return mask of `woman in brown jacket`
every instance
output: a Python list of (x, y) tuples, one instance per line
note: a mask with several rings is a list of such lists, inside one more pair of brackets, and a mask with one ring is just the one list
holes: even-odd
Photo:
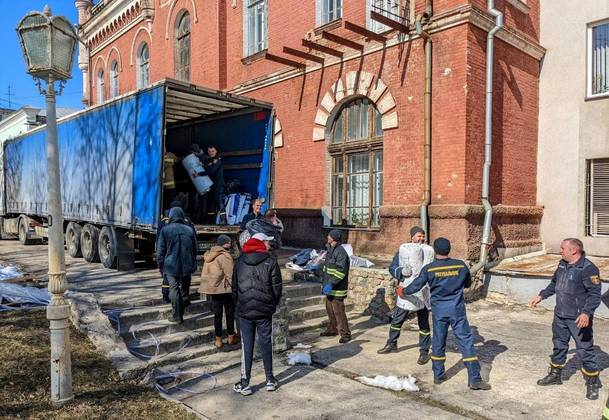
[(232, 345), (238, 342), (235, 332), (235, 307), (233, 299), (231, 286), (234, 261), (229, 251), (232, 245), (231, 239), (225, 235), (220, 235), (217, 240), (217, 245), (213, 247), (203, 255), (204, 262), (202, 270), (199, 292), (207, 295), (211, 295), (212, 305), (212, 310), (214, 314), (215, 346), (219, 350), (223, 347), (222, 336), (222, 327), (223, 311), (225, 311), (228, 336), (228, 344)]

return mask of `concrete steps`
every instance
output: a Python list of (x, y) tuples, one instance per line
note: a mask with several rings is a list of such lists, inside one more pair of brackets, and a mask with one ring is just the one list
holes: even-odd
[[(300, 323), (312, 319), (323, 317), (327, 315), (325, 303), (320, 304), (303, 308), (296, 309), (289, 312), (289, 323)], [(346, 312), (348, 312), (353, 308), (352, 304), (346, 303), (345, 308)]]
[[(318, 329), (325, 328), (329, 322), (327, 314), (323, 314), (325, 315), (319, 317), (305, 320), (301, 322), (290, 322), (289, 327), (289, 333), (291, 337), (295, 336)], [(349, 321), (350, 325), (356, 323), (360, 321), (365, 321), (369, 319), (369, 316), (364, 316), (359, 313), (355, 312), (347, 312), (347, 318)]]

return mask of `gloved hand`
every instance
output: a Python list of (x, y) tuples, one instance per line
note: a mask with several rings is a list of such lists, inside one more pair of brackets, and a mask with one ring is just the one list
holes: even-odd
[(322, 292), (323, 295), (329, 295), (332, 290), (332, 285), (330, 284), (328, 284), (323, 287)]
[(399, 286), (396, 288), (396, 292), (399, 297), (403, 299), (404, 299), (405, 295), (404, 292), (404, 288), (403, 286)]
[(402, 276), (405, 277), (410, 277), (412, 274), (412, 269), (409, 265), (405, 265), (407, 266), (402, 267)]

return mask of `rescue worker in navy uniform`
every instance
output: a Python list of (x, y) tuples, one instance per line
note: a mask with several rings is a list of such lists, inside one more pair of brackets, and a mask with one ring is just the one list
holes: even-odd
[(224, 207), (225, 189), (224, 173), (222, 161), (217, 149), (215, 145), (209, 145), (207, 148), (207, 154), (203, 159), (203, 165), (207, 174), (213, 182), (210, 193), (213, 200), (213, 205), (215, 208), (215, 212), (207, 212), (214, 215), (219, 214), (220, 224), (226, 224), (226, 212)]
[[(157, 229), (157, 240), (159, 236), (161, 231), (169, 222), (169, 211), (171, 208), (178, 207), (184, 210), (182, 201), (175, 201), (171, 202), (169, 209), (165, 210), (164, 215), (159, 222)], [(163, 275), (162, 283), (161, 287), (162, 295), (162, 301), (165, 305), (171, 303), (169, 295), (169, 283), (166, 275)], [(185, 224), (191, 227), (196, 234), (196, 230), (192, 222), (189, 218), (185, 216), (183, 222)], [(186, 307), (190, 305), (190, 300), (188, 297), (189, 293), (186, 293), (186, 297), (184, 300), (184, 306)], [(183, 282), (184, 288), (189, 291), (190, 287), (190, 283), (186, 282)]]
[[(416, 312), (419, 330), (419, 350), (420, 354), (417, 363), (424, 366), (430, 359), (429, 352), (431, 345), (431, 333), (429, 321), (429, 288), (425, 286), (416, 296), (399, 296), (392, 318), (388, 339), (384, 347), (376, 352), (380, 354), (385, 354), (397, 351), (397, 341), (400, 336), (402, 327), (409, 313)], [(389, 272), (399, 283), (398, 291), (402, 291), (404, 286), (408, 284), (417, 277), (423, 266), (432, 262), (434, 258), (434, 251), (429, 245), (425, 244), (425, 231), (416, 225), (410, 231), (411, 242), (401, 245), (398, 251), (395, 255), (389, 268)]]
[(402, 291), (406, 295), (411, 295), (422, 289), (427, 283), (430, 287), (433, 330), (431, 358), (435, 384), (439, 385), (447, 379), (445, 372), (445, 349), (448, 330), (450, 326), (457, 340), (463, 357), (463, 361), (468, 371), (468, 387), (473, 390), (489, 390), (491, 386), (482, 380), (480, 373), (480, 364), (473, 343), (473, 338), (466, 314), (466, 310), (463, 292), (464, 288), (471, 286), (471, 277), (469, 269), (463, 261), (448, 257), (452, 246), (447, 238), (439, 238), (434, 241), (433, 247), (436, 254), (435, 261), (423, 267), (418, 277)]
[(339, 343), (343, 344), (351, 341), (351, 333), (349, 328), (344, 304), (344, 300), (347, 296), (348, 284), (348, 277), (350, 266), (350, 259), (345, 249), (341, 246), (342, 238), (342, 232), (339, 230), (331, 230), (327, 237), (327, 253), (324, 264), (321, 269), (321, 273), (323, 284), (322, 292), (326, 297), (326, 308), (329, 319), (329, 323), (326, 330), (320, 336), (333, 336), (340, 335)]
[(582, 363), (582, 371), (586, 384), (587, 389), (586, 398), (593, 400), (598, 399), (600, 385), (599, 370), (594, 349), (592, 324), (594, 312), (601, 303), (601, 281), (598, 268), (586, 258), (582, 242), (575, 238), (569, 238), (562, 241), (561, 246), (561, 259), (549, 285), (530, 301), (530, 306), (535, 307), (544, 299), (556, 294), (556, 302), (552, 327), (554, 349), (551, 357), (548, 375), (536, 382), (541, 386), (562, 384), (561, 374), (566, 362), (570, 338), (574, 339), (578, 356)]

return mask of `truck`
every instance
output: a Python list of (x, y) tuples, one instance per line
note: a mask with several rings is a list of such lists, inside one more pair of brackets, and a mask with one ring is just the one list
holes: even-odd
[[(82, 257), (89, 263), (101, 262), (105, 267), (126, 270), (134, 268), (135, 260), (153, 260), (157, 230), (164, 213), (164, 157), (169, 152), (181, 159), (191, 152), (192, 144), (198, 144), (203, 151), (210, 145), (216, 146), (220, 153), (226, 180), (241, 187), (242, 192), (264, 200), (266, 207), (272, 200), (272, 139), (274, 116), (272, 104), (171, 79), (165, 79), (145, 88), (80, 111), (58, 120), (57, 128), (60, 159), (61, 189), (66, 249), (72, 257)], [(0, 239), (17, 239), (24, 245), (44, 241), (48, 224), (47, 204), (46, 135), (45, 125), (6, 141), (0, 149)], [(211, 224), (195, 224), (200, 251), (204, 250), (219, 234), (238, 235), (239, 226)], [(192, 196), (195, 189), (189, 175), (178, 162), (175, 166), (176, 192)]]

